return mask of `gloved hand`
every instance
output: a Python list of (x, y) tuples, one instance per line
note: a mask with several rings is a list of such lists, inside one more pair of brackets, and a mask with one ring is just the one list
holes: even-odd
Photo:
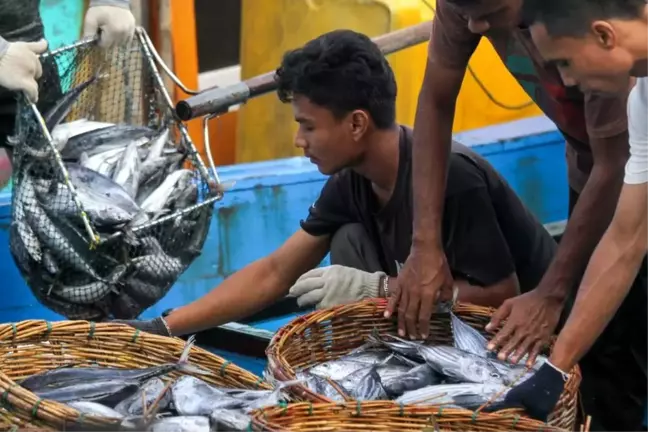
[(534, 375), (510, 390), (507, 394), (503, 403), (504, 407), (520, 407), (525, 409), (529, 416), (538, 420), (546, 422), (548, 417), (554, 409), (564, 389), (564, 385), (568, 378), (567, 374), (552, 364), (547, 360)]
[(42, 68), (40, 60), (38, 56), (46, 51), (48, 44), (44, 39), (37, 42), (15, 42), (11, 43), (0, 37), (0, 86), (10, 90), (19, 91), (24, 91), (28, 98), (33, 102), (38, 101), (38, 84), (36, 80), (40, 78), (42, 74)]
[(83, 33), (85, 37), (90, 37), (96, 35), (101, 29), (99, 42), (99, 46), (103, 48), (109, 48), (115, 45), (120, 45), (128, 43), (132, 39), (135, 29), (135, 18), (131, 12), (128, 1), (120, 0), (93, 0), (90, 4), (85, 16)]
[(318, 309), (322, 309), (341, 304), (351, 303), (366, 298), (375, 298), (379, 296), (379, 286), (382, 277), (386, 276), (384, 272), (369, 273), (349, 267), (337, 265), (317, 268), (302, 275), (290, 289), (289, 295), (297, 298), (297, 302), (300, 307), (316, 305)]
[(172, 336), (168, 327), (163, 317), (158, 317), (151, 320), (115, 320), (109, 321), (112, 323), (125, 324), (145, 332), (163, 336), (171, 337)]

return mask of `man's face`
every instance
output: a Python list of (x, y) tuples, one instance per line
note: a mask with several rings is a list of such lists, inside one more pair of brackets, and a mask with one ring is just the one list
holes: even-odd
[(522, 0), (480, 0), (469, 5), (463, 6), (457, 6), (460, 12), (468, 21), (468, 27), (474, 33), (488, 36), (508, 32), (516, 28), (520, 23), (520, 15)]
[(355, 166), (361, 161), (363, 152), (359, 142), (357, 128), (354, 124), (353, 112), (341, 119), (336, 118), (330, 110), (312, 103), (308, 98), (300, 95), (294, 95), (292, 105), (295, 119), (299, 125), (295, 140), (295, 146), (302, 149), (306, 157), (317, 166), (320, 172), (326, 175), (332, 175), (344, 168)]
[(534, 24), (530, 29), (535, 44), (546, 62), (557, 66), (565, 85), (570, 86), (577, 85), (584, 91), (590, 91), (606, 93), (620, 92), (628, 89), (630, 79), (629, 75), (634, 64), (633, 58), (626, 50), (616, 45), (617, 40), (613, 27), (604, 22), (594, 22), (592, 26), (592, 31), (580, 38), (570, 37), (551, 37), (543, 24)]

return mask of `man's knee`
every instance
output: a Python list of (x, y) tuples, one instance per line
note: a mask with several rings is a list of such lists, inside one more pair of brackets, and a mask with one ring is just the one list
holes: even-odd
[(363, 225), (359, 223), (349, 223), (338, 229), (332, 237), (330, 248), (332, 254), (334, 250), (346, 249), (351, 246), (363, 245), (370, 241), (370, 239), (367, 231)]
[(341, 265), (354, 268), (365, 271), (373, 272), (382, 270), (378, 256), (376, 246), (365, 227), (359, 223), (352, 223), (344, 225), (338, 229), (332, 237), (330, 247), (330, 256), (331, 264), (336, 265)]

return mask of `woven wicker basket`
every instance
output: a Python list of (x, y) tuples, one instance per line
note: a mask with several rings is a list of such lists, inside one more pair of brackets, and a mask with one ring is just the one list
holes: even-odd
[(290, 404), (284, 407), (267, 408), (253, 412), (252, 429), (257, 431), (282, 432), (330, 432), (367, 431), (403, 432), (438, 431), (539, 431), (556, 432), (562, 430), (553, 426), (523, 417), (511, 410), (494, 413), (479, 413), (475, 415), (466, 415), (466, 410), (451, 409), (429, 406), (400, 405), (392, 401), (370, 401), (366, 402), (334, 403), (318, 403), (304, 402)]
[[(0, 408), (0, 425), (9, 423), (21, 429), (62, 430), (73, 428), (84, 430), (108, 428), (114, 430), (116, 420), (93, 416), (82, 416), (78, 411), (58, 402), (40, 399), (33, 393), (19, 386), (17, 382), (36, 373), (65, 365), (100, 366), (126, 368), (144, 368), (178, 361), (186, 342), (178, 338), (169, 338), (142, 332), (121, 324), (78, 321), (47, 322), (43, 321), (24, 321), (18, 323), (0, 325), (0, 401), (5, 408)], [(260, 378), (201, 348), (192, 347), (189, 361), (213, 373), (209, 375), (201, 375), (198, 377), (217, 386), (245, 389), (272, 388)], [(179, 376), (175, 372), (168, 376), (173, 378)]]
[[(295, 319), (276, 333), (267, 350), (268, 363), (267, 372), (269, 379), (280, 381), (295, 380), (295, 369), (313, 366), (339, 357), (362, 345), (370, 334), (375, 333), (396, 335), (397, 328), (395, 322), (384, 318), (383, 314), (386, 307), (386, 301), (381, 299), (372, 299), (352, 304), (338, 306), (328, 309), (314, 312)], [(575, 425), (577, 410), (577, 396), (581, 378), (579, 368), (575, 367), (571, 372), (563, 394), (549, 420), (550, 425), (563, 429), (571, 430)], [(495, 309), (463, 304), (456, 304), (453, 312), (464, 321), (486, 335), (484, 328)], [(452, 344), (453, 336), (448, 314), (432, 316), (429, 340), (439, 343)], [(288, 390), (296, 400), (329, 403), (334, 402), (323, 396), (315, 393), (303, 385), (291, 386)], [(464, 415), (471, 419), (473, 413), (465, 409)]]

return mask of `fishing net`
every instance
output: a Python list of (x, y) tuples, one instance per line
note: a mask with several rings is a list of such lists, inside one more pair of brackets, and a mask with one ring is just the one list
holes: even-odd
[(201, 252), (210, 224), (214, 202), (222, 196), (215, 172), (209, 174), (183, 124), (174, 118), (172, 102), (158, 72), (148, 37), (140, 28), (129, 46), (107, 50), (100, 49), (94, 40), (84, 40), (40, 57), (47, 71), (41, 81), (38, 108), (20, 97), (15, 136), (11, 138), (14, 168), (10, 249), (19, 270), (37, 299), (47, 307), (71, 319), (98, 320), (109, 318), (134, 318), (165, 295), (178, 278)]

